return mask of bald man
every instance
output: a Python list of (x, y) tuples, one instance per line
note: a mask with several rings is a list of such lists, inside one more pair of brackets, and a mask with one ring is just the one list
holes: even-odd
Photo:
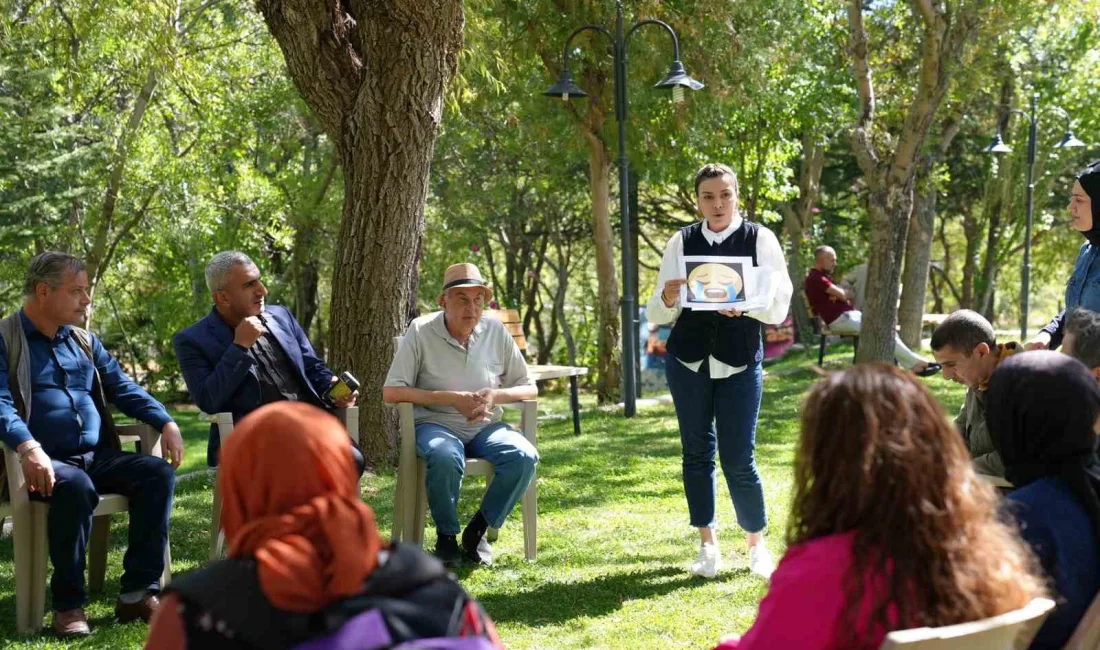
[[(815, 251), (815, 261), (805, 280), (805, 293), (812, 309), (834, 333), (859, 335), (861, 329), (862, 313), (853, 306), (856, 291), (839, 286), (831, 276), (837, 265), (837, 258), (835, 250), (828, 246), (819, 246)], [(915, 353), (895, 334), (895, 358), (900, 366), (920, 376), (932, 376), (941, 369), (940, 365), (922, 358)]]

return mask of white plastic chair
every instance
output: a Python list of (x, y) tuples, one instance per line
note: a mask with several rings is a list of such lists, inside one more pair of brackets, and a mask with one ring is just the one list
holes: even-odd
[[(415, 424), (412, 403), (398, 403), (399, 428), (397, 481), (394, 500), (392, 541), (403, 540), (423, 546), (423, 541), (427, 509), (426, 480), (426, 463), (416, 455)], [(525, 556), (528, 561), (536, 561), (537, 552), (537, 469), (520, 503), (523, 525)], [(521, 411), (521, 432), (537, 450), (537, 400), (526, 400), (513, 405), (503, 406), (518, 406)], [(482, 459), (467, 458), (465, 462), (465, 476), (486, 476), (487, 484), (492, 481), (494, 469), (491, 463)], [(490, 528), (487, 534), (488, 541), (496, 541), (497, 530)], [(396, 337), (395, 344), (400, 345), (401, 337)]]
[[(0, 520), (4, 514), (13, 518), (13, 530), (16, 594), (16, 626), (18, 634), (26, 634), (42, 628), (45, 612), (48, 545), (47, 528), (48, 503), (30, 500), (18, 454), (5, 446), (4, 457), (11, 501), (7, 504), (0, 504)], [(91, 594), (102, 591), (105, 578), (107, 553), (109, 544), (110, 515), (128, 512), (129, 500), (120, 494), (102, 494), (93, 515), (93, 524), (88, 545), (88, 587)], [(124, 444), (139, 443), (141, 453), (163, 458), (159, 432), (145, 424), (117, 425), (120, 442)], [(162, 587), (171, 580), (171, 563), (170, 546), (166, 546)]]
[(1025, 650), (1054, 606), (1054, 602), (1046, 598), (1035, 598), (1023, 608), (978, 621), (933, 628), (926, 627), (895, 631), (887, 634), (879, 650)]

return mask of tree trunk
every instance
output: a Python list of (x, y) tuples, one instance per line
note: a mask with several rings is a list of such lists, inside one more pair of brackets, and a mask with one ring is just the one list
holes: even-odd
[(585, 133), (589, 148), (589, 175), (598, 284), (598, 309), (599, 317), (597, 377), (596, 387), (599, 404), (618, 402), (621, 391), (621, 374), (623, 370), (619, 350), (620, 337), (619, 296), (612, 228), (610, 218), (610, 158), (604, 142), (599, 136), (603, 121), (602, 110), (597, 107), (592, 111), (598, 114), (598, 124), (594, 124)]
[(783, 206), (783, 214), (790, 241), (790, 250), (788, 258), (788, 272), (795, 286), (795, 295), (791, 302), (798, 338), (804, 344), (811, 345), (814, 337), (808, 306), (804, 297), (804, 279), (807, 272), (803, 257), (805, 237), (813, 224), (813, 211), (820, 192), (820, 181), (824, 163), (824, 145), (820, 136), (814, 129), (807, 128), (803, 133), (802, 144), (803, 155), (799, 175), (799, 197), (792, 204)]
[(866, 315), (862, 323), (857, 359), (861, 362), (893, 359), (902, 256), (908, 232), (909, 219), (912, 208), (912, 184), (891, 188), (886, 191), (872, 192), (868, 200), (868, 208), (871, 225), (871, 238), (866, 296), (862, 311)]
[(424, 229), (424, 210), (430, 162), (442, 116), (445, 89), (455, 71), (462, 46), (463, 11), (460, 0), (437, 0), (323, 3), (306, 0), (259, 0), (258, 5), (284, 55), (290, 76), (338, 150), (345, 181), (345, 203), (334, 265), (330, 326), (331, 358), (334, 371), (353, 370), (361, 381), (359, 441), (368, 463), (375, 466), (390, 457), (396, 417), (381, 404), (381, 388), (394, 354), (393, 337), (403, 330), (412, 296), (410, 277), (416, 273), (418, 245)]
[(916, 184), (917, 190), (906, 248), (902, 285), (901, 303), (899, 311), (900, 335), (905, 343), (913, 349), (919, 348), (923, 329), (923, 316), (930, 271), (932, 245), (937, 211), (938, 189), (934, 178), (938, 161), (945, 157), (962, 124), (961, 120), (952, 116), (945, 120), (935, 152), (923, 158), (918, 168)]
[(904, 122), (896, 139), (879, 134), (886, 129), (876, 124), (876, 99), (872, 80), (868, 37), (863, 25), (863, 0), (849, 0), (847, 12), (849, 20), (849, 53), (852, 59), (860, 105), (859, 117), (851, 132), (853, 149), (869, 189), (868, 208), (871, 225), (871, 240), (867, 292), (857, 360), (862, 362), (891, 360), (893, 356), (901, 264), (911, 218), (916, 163), (926, 140), (936, 113), (949, 87), (964, 47), (976, 22), (973, 12), (980, 6), (953, 6), (921, 0), (912, 0), (913, 7), (923, 25), (920, 47), (920, 64), (918, 84), (906, 112)]
[(912, 349), (919, 349), (922, 337), (924, 306), (930, 268), (933, 230), (935, 223), (937, 199), (937, 189), (931, 174), (933, 166), (932, 160), (925, 160), (919, 169), (917, 183), (918, 189), (914, 202), (914, 208), (906, 244), (901, 299), (898, 315), (902, 340)]

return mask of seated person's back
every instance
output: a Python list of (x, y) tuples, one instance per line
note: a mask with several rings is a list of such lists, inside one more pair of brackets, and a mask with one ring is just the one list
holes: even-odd
[[(888, 631), (924, 626), (935, 627), (978, 620), (1018, 609), (1045, 591), (1028, 549), (998, 517), (995, 492), (974, 475), (965, 448), (936, 401), (924, 386), (902, 370), (883, 365), (862, 365), (821, 379), (804, 402), (801, 439), (796, 454), (794, 503), (788, 530), (788, 550), (779, 564), (752, 628), (740, 639), (725, 640), (719, 648), (743, 650), (797, 648), (801, 650), (877, 649)], [(927, 512), (927, 504), (941, 504), (936, 514)]]
[(262, 407), (242, 420), (224, 447), (218, 480), (225, 497), (223, 520), (229, 547), (229, 558), (177, 579), (167, 588), (164, 606), (153, 621), (146, 647), (157, 650), (224, 648), (246, 649), (392, 647), (414, 639), (455, 636), (479, 637), (481, 644), (468, 646), (489, 650), (500, 647), (490, 621), (438, 562), (413, 545), (399, 544), (384, 548), (371, 509), (360, 500), (354, 464), (342, 425), (333, 417), (309, 405), (284, 401)]
[(1090, 371), (1077, 360), (1056, 352), (1035, 351), (1013, 357), (1001, 363), (990, 380), (989, 398), (1002, 406), (990, 415), (990, 432), (1004, 462), (1007, 479), (1018, 488), (1008, 496), (1010, 511), (1018, 520), (1023, 538), (1032, 546), (1052, 584), (1058, 605), (1044, 624), (1030, 647), (1036, 650), (1063, 647), (1100, 589), (1100, 465), (1095, 464), (1096, 428), (1100, 414), (1100, 391)]

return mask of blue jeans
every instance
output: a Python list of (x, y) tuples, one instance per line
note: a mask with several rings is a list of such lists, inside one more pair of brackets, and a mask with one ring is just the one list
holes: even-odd
[(84, 577), (86, 548), (92, 525), (92, 514), (99, 501), (99, 493), (121, 494), (129, 499), (128, 545), (124, 557), (120, 593), (159, 589), (159, 581), (163, 571), (170, 513), (174, 494), (175, 472), (165, 459), (105, 448), (83, 454), (52, 459), (56, 482), (51, 497), (47, 499), (32, 491), (31, 500), (50, 502), (47, 523), (49, 555), (54, 568), (51, 584), (52, 606), (56, 612), (83, 606), (86, 598)]
[(484, 459), (493, 465), (495, 474), (479, 508), (491, 527), (500, 528), (515, 505), (528, 488), (539, 459), (536, 449), (524, 436), (503, 422), (488, 424), (466, 445), (446, 427), (433, 423), (423, 423), (416, 426), (417, 454), (426, 462), (426, 487), (428, 504), (439, 535), (457, 535), (459, 531), (457, 503), (464, 473), (466, 457)]
[(759, 363), (750, 366), (742, 372), (723, 379), (711, 379), (707, 362), (703, 363), (698, 372), (694, 372), (675, 359), (669, 359), (665, 369), (679, 424), (683, 453), (683, 479), (691, 526), (698, 528), (714, 527), (715, 521), (716, 482), (715, 457), (718, 453), (740, 527), (751, 534), (762, 531), (767, 524), (761, 479), (757, 471), (754, 455), (756, 425), (762, 393), (762, 371)]

